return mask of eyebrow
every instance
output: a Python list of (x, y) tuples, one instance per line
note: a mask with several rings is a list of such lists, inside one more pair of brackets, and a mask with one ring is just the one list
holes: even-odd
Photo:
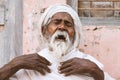
[(74, 24), (74, 23), (68, 20), (64, 19), (51, 19), (51, 21), (62, 21), (62, 20), (69, 23)]

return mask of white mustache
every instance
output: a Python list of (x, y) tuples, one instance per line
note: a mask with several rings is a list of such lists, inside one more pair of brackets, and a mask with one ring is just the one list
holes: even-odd
[(54, 41), (53, 42), (60, 37), (64, 39), (65, 39), (66, 42), (69, 38), (69, 36), (67, 32), (66, 31), (62, 31), (58, 30), (53, 34), (52, 38)]

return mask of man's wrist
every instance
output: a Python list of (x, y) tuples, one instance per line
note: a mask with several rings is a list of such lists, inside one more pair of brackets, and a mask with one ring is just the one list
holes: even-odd
[(9, 78), (10, 77), (16, 73), (19, 69), (17, 66), (18, 65), (16, 65), (9, 63), (5, 65), (1, 68), (0, 69), (0, 80), (8, 80)]

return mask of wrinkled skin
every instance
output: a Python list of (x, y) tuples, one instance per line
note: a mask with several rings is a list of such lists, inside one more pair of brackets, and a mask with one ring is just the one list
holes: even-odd
[(50, 73), (51, 72), (49, 68), (48, 67), (50, 64), (51, 66), (51, 63), (41, 56), (40, 56), (37, 54), (30, 54), (28, 55), (23, 55), (15, 58), (7, 64), (0, 69), (0, 80), (8, 80), (9, 78), (10, 77), (14, 74), (19, 70), (22, 69), (26, 69), (35, 70), (39, 72), (43, 75), (45, 75), (45, 71), (46, 72)]
[(77, 74), (81, 74), (88, 73), (93, 77), (94, 77), (95, 80), (104, 80), (104, 75), (102, 70), (100, 70), (98, 66), (94, 63), (89, 60), (85, 59), (77, 58), (72, 58), (72, 59), (62, 62), (61, 61), (61, 66), (59, 68), (61, 74), (65, 74), (65, 76), (67, 76)]

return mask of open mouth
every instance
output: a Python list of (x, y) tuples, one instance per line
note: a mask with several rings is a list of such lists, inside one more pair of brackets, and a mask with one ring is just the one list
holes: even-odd
[(64, 35), (59, 35), (54, 39), (59, 40), (66, 41), (66, 39)]

